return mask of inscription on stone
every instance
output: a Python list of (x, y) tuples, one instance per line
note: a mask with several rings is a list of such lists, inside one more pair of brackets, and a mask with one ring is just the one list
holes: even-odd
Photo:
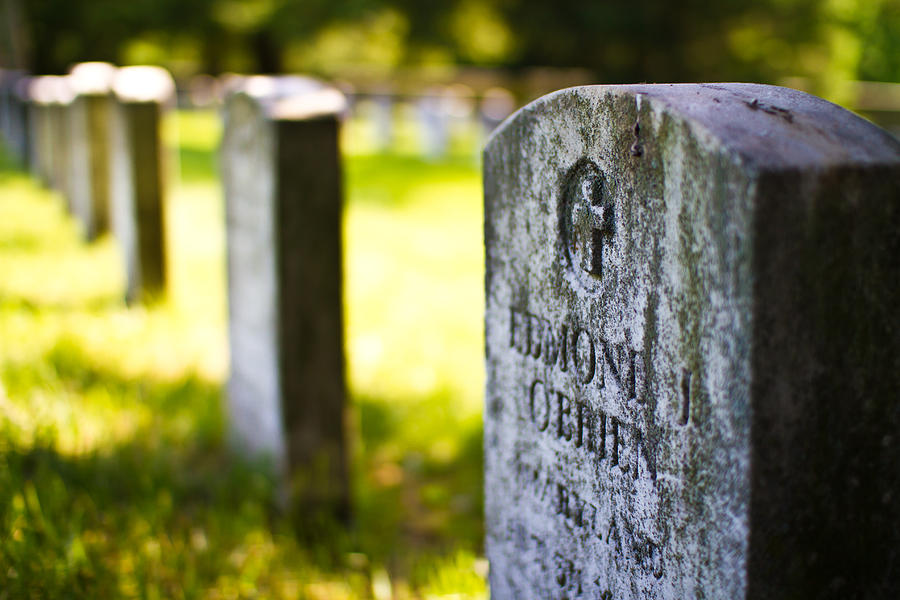
[(546, 96), (517, 113), (496, 131), (485, 149), (486, 353), (485, 468), (486, 541), (492, 598), (596, 598), (607, 600), (893, 597), (900, 592), (900, 532), (899, 450), (893, 445), (871, 445), (900, 427), (894, 400), (900, 376), (890, 365), (900, 346), (890, 327), (876, 333), (869, 325), (872, 315), (900, 302), (893, 241), (900, 230), (900, 144), (876, 127), (833, 105), (793, 90), (757, 84), (578, 87)]

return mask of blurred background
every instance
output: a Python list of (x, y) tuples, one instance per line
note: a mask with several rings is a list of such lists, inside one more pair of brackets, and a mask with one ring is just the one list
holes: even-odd
[[(42, 187), (7, 149), (0, 151), (0, 597), (285, 598), (487, 598), (482, 538), (481, 444), (483, 271), (480, 150), (491, 129), (522, 104), (557, 88), (590, 83), (741, 81), (782, 84), (824, 96), (897, 133), (900, 119), (900, 0), (582, 0), (550, 3), (533, 0), (130, 0), (0, 0), (0, 69), (62, 75), (81, 61), (161, 65), (177, 82), (177, 106), (163, 121), (163, 140), (171, 152), (165, 218), (169, 284), (165, 297), (133, 306), (122, 301), (125, 279), (120, 250), (110, 235), (86, 243), (59, 193)], [(350, 106), (341, 131), (345, 200), (344, 214), (346, 350), (353, 419), (353, 520), (349, 527), (305, 536), (277, 509), (276, 486), (266, 467), (228, 454), (223, 392), (228, 370), (224, 212), (217, 160), (223, 91), (235, 73), (300, 73), (325, 79), (346, 93)]]

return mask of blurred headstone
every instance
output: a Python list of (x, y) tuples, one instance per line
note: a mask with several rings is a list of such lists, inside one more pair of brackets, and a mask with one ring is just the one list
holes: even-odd
[(34, 152), (41, 177), (47, 185), (61, 193), (70, 212), (74, 212), (69, 191), (71, 164), (71, 132), (69, 111), (74, 95), (69, 84), (68, 77), (54, 76), (41, 76), (33, 79), (29, 84), (29, 93), (35, 114), (35, 143), (37, 147)]
[(26, 102), (26, 96), (23, 96), (23, 84), (27, 84), (27, 75), (24, 71), (16, 70), (0, 70), (0, 129), (7, 145), (17, 159), (24, 162), (28, 157), (28, 114)]
[(53, 160), (53, 130), (51, 110), (50, 106), (54, 100), (52, 76), (33, 77), (29, 82), (28, 87), (29, 104), (31, 115), (30, 121), (31, 125), (31, 173), (48, 186), (52, 186), (54, 173)]
[(516, 103), (514, 95), (507, 89), (496, 87), (492, 87), (485, 91), (482, 97), (479, 109), (479, 114), (483, 130), (486, 135), (491, 133), (504, 120), (516, 110)]
[(89, 62), (76, 65), (71, 69), (69, 80), (75, 96), (70, 111), (71, 143), (71, 166), (69, 187), (73, 209), (83, 224), (86, 238), (93, 239), (110, 228), (109, 159), (109, 126), (112, 108), (111, 86), (116, 70), (112, 64), (100, 62)]
[(416, 104), (423, 147), (423, 154), (433, 161), (442, 157), (447, 153), (448, 139), (447, 117), (443, 100), (443, 88), (434, 86), (427, 89), (424, 94), (420, 96)]
[(112, 84), (115, 100), (111, 113), (110, 138), (110, 186), (112, 231), (121, 246), (125, 262), (127, 281), (127, 297), (130, 301), (145, 297), (155, 297), (165, 292), (166, 280), (165, 224), (166, 157), (161, 135), (161, 121), (164, 111), (174, 103), (175, 85), (169, 73), (160, 67), (146, 66), (132, 66), (118, 69)]
[(338, 147), (339, 116), (346, 102), (340, 92), (312, 79), (296, 77), (257, 77), (246, 78), (226, 99), (224, 132), (221, 161), (226, 203), (231, 374), (228, 387), (230, 426), (236, 444), (253, 455), (270, 455), (288, 483), (286, 490), (292, 506), (310, 516), (324, 512), (346, 518), (349, 506), (345, 429), (346, 391), (344, 372), (341, 236), (341, 174)]
[(49, 177), (45, 169), (44, 159), (41, 154), (41, 141), (46, 121), (44, 107), (36, 100), (34, 90), (39, 77), (30, 77), (23, 82), (22, 92), (25, 102), (28, 115), (27, 121), (28, 151), (28, 169), (32, 177), (46, 185), (49, 181)]
[(11, 75), (12, 71), (0, 68), (0, 134), (8, 141), (10, 126), (10, 111), (9, 106), (11, 93), (13, 86)]
[[(447, 144), (449, 149), (458, 140), (472, 139), (468, 136), (472, 131), (476, 107), (474, 91), (467, 85), (456, 83), (445, 87), (441, 96), (441, 111), (447, 123), (447, 133), (448, 137)], [(482, 146), (478, 139), (477, 143), (469, 145), (479, 154)]]
[(14, 91), (14, 110), (17, 116), (13, 126), (13, 132), (12, 136), (15, 141), (17, 155), (24, 166), (31, 169), (33, 155), (32, 142), (32, 128), (31, 121), (32, 113), (28, 91), (31, 77), (24, 75), (17, 79)]
[(900, 546), (900, 367), (900, 322), (900, 141), (842, 108), (795, 90), (752, 84), (603, 86), (567, 89), (537, 100), (496, 131), (485, 151), (486, 337), (486, 542), (492, 598), (712, 599), (895, 598), (900, 591), (897, 551)]
[(392, 146), (394, 135), (394, 106), (393, 97), (388, 89), (373, 95), (372, 102), (372, 110), (371, 117), (373, 122), (375, 150), (381, 152), (388, 151)]

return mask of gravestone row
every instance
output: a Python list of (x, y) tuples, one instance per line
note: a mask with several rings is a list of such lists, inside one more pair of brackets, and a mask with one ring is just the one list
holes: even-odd
[(67, 76), (28, 77), (21, 73), (3, 72), (0, 77), (0, 127), (11, 151), (44, 184), (60, 192), (87, 239), (91, 240), (112, 229), (123, 250), (127, 279), (127, 297), (131, 300), (163, 293), (165, 286), (165, 264), (163, 222), (166, 172), (165, 155), (161, 143), (161, 116), (174, 100), (174, 83), (166, 71), (157, 67), (115, 67), (107, 63), (94, 62), (76, 65)]
[[(889, 135), (845, 111), (811, 96), (779, 88), (735, 84), (695, 86), (622, 86), (568, 90), (546, 97), (517, 114), (494, 137), (485, 151), (486, 338), (487, 389), (485, 414), (486, 526), (493, 598), (894, 598), (900, 578), (893, 566), (900, 537), (900, 480), (897, 443), (900, 330), (892, 310), (898, 299), (900, 144)], [(339, 235), (332, 114), (317, 115), (308, 123), (284, 107), (285, 89), (262, 80), (229, 99), (223, 159), (228, 216), (233, 428), (246, 447), (274, 455), (300, 489), (342, 492), (317, 498), (345, 507), (339, 283), (322, 273), (339, 273)], [(318, 167), (296, 177), (306, 164)]]
[[(231, 374), (228, 388), (233, 442), (249, 455), (272, 457), (284, 483), (281, 497), (317, 517), (324, 511), (345, 519), (350, 506), (346, 456), (341, 251), (341, 186), (337, 123), (346, 103), (339, 91), (308, 78), (234, 77), (224, 111), (225, 128), (222, 155), (226, 207)], [(29, 166), (34, 175), (62, 194), (90, 240), (110, 229), (124, 250), (128, 299), (162, 292), (165, 284), (164, 201), (164, 158), (160, 138), (160, 117), (175, 95), (174, 83), (166, 71), (155, 67), (114, 67), (106, 63), (82, 63), (67, 76), (32, 77), (22, 98), (28, 114)], [(0, 119), (5, 137), (9, 138), (9, 124), (8, 73), (0, 81)]]
[[(522, 109), (500, 127), (485, 148), (485, 518), (492, 598), (688, 599), (894, 598), (900, 594), (900, 320), (900, 142), (871, 124), (826, 101), (793, 90), (750, 84), (606, 86), (575, 88), (551, 94)], [(222, 162), (226, 202), (230, 350), (229, 412), (233, 439), (249, 453), (272, 456), (295, 503), (345, 516), (349, 507), (341, 286), (341, 192), (337, 131), (343, 98), (333, 90), (307, 79), (254, 77), (236, 82), (226, 102)], [(31, 122), (37, 141), (59, 129), (54, 112), (36, 108)], [(38, 172), (52, 180), (66, 159), (53, 156)], [(45, 102), (48, 108), (65, 103), (63, 94)]]

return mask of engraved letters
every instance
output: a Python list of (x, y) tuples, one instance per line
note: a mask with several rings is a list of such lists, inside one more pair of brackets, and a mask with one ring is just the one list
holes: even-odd
[(646, 472), (652, 479), (656, 479), (656, 466), (653, 453), (647, 448), (646, 439), (639, 428), (622, 423), (619, 419), (598, 410), (593, 410), (585, 404), (547, 385), (543, 380), (535, 379), (528, 388), (528, 417), (538, 431), (551, 433), (554, 437), (593, 454), (598, 462), (608, 460), (610, 466), (618, 466), (623, 473), (631, 473), (635, 480), (641, 472)]
[(581, 327), (564, 323), (554, 326), (549, 320), (525, 311), (510, 307), (510, 347), (523, 356), (539, 359), (547, 366), (553, 366), (562, 372), (569, 372), (570, 361), (579, 383), (596, 385), (602, 389), (608, 388), (610, 380), (621, 392), (625, 399), (634, 399), (643, 394), (644, 381), (643, 372), (643, 354), (630, 348), (625, 343), (612, 343)]

